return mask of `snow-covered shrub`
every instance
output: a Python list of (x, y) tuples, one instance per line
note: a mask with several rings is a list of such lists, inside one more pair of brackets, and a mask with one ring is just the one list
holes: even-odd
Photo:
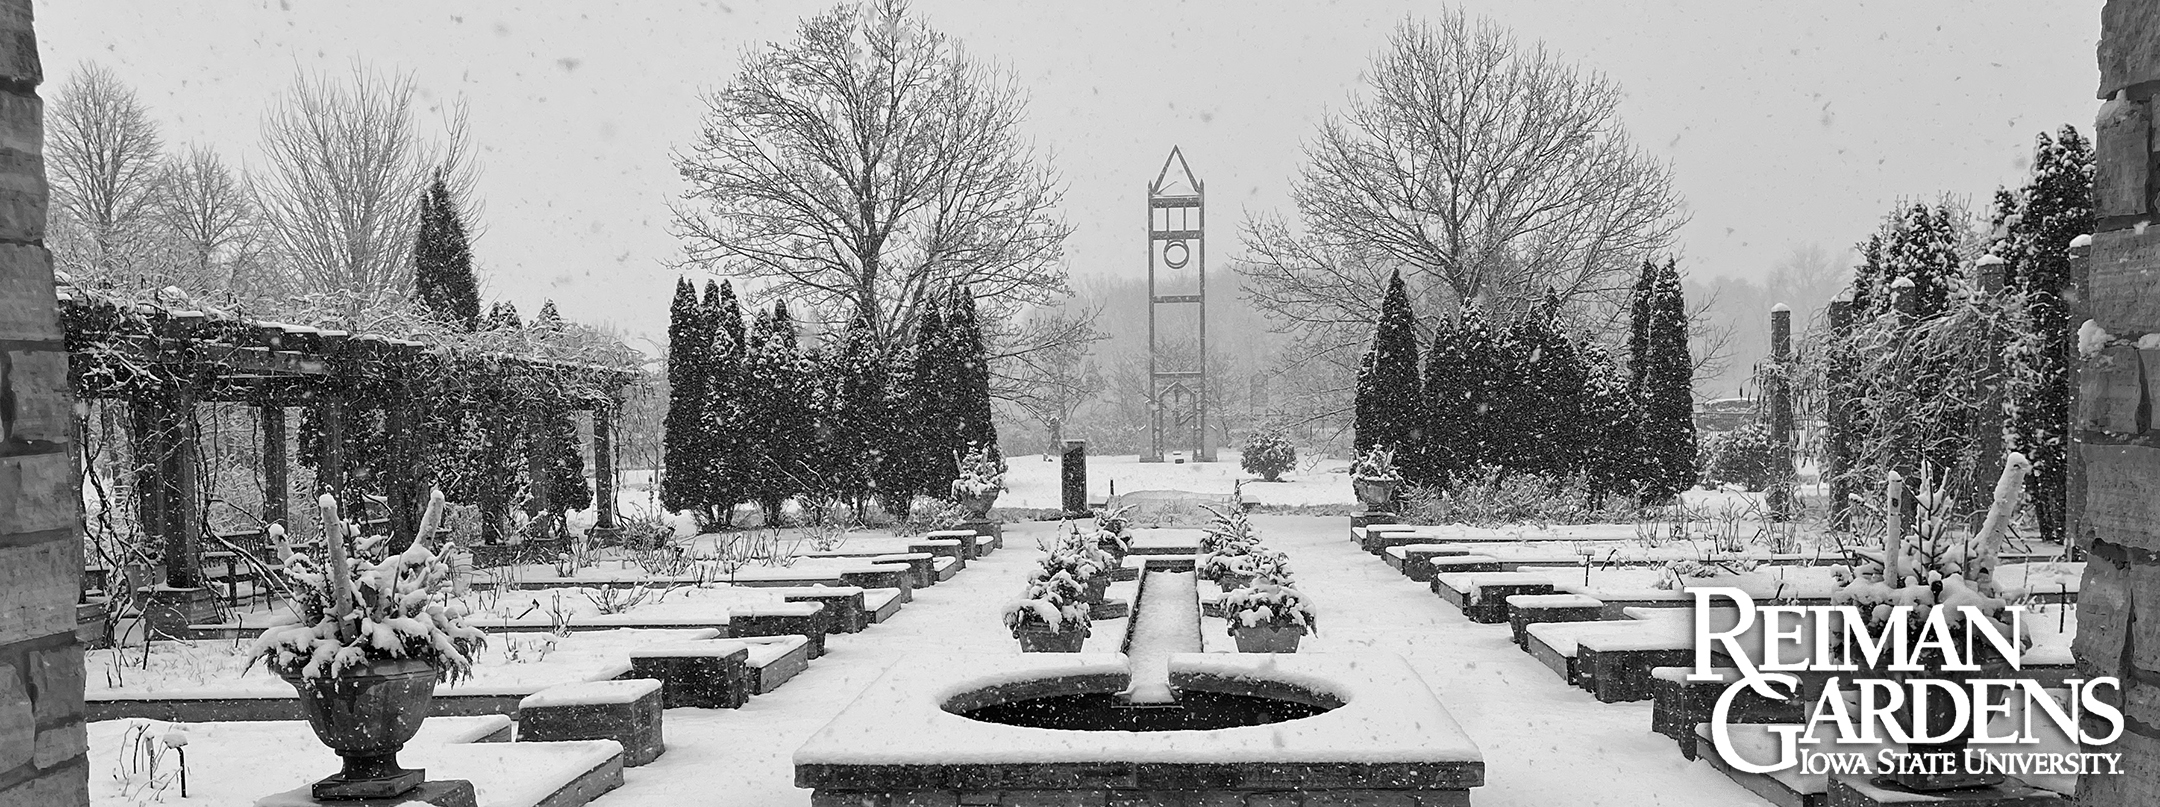
[(1196, 559), (1196, 574), (1202, 580), (1212, 580), (1249, 575), (1245, 557), (1259, 546), (1259, 538), (1242, 507), (1233, 507), (1224, 509), (1205, 508), (1212, 514), (1212, 521), (1204, 527), (1204, 533), (1199, 543)]
[(1004, 490), (1003, 478), (1006, 468), (1001, 458), (994, 457), (988, 446), (976, 446), (957, 459), (958, 474), (950, 486), (951, 493), (954, 499), (964, 501), (993, 495)]
[(1278, 629), (1296, 627), (1316, 633), (1316, 623), (1313, 612), (1303, 595), (1295, 587), (1284, 552), (1256, 545), (1250, 554), (1244, 556), (1245, 566), (1253, 576), (1248, 584), (1223, 595), (1222, 604), (1232, 634), (1240, 627)]
[(1356, 456), (1351, 468), (1351, 474), (1354, 479), (1381, 482), (1403, 480), (1400, 472), (1395, 463), (1393, 448), (1388, 446), (1376, 446)]
[(1090, 605), (1087, 598), (1089, 584), (1109, 574), (1110, 557), (1092, 544), (1092, 539), (1083, 537), (1076, 531), (1068, 529), (1060, 533), (1062, 537), (1052, 544), (1042, 545), (1047, 554), (1027, 580), (1021, 598), (1005, 605), (1003, 616), (1007, 627), (1017, 632), (1025, 625), (1040, 625), (1055, 631), (1076, 624), (1084, 631), (1090, 623)]
[(2007, 636), (2011, 626), (2000, 618), (2009, 603), (1998, 595), (1994, 580), (2001, 542), (2020, 503), (2024, 481), (2032, 466), (2023, 453), (2011, 452), (1994, 490), (1994, 497), (1978, 532), (1966, 533), (1954, 527), (1961, 519), (1951, 495), (1953, 486), (1938, 478), (1932, 465), (1923, 464), (1922, 477), (1914, 503), (1914, 524), (1900, 524), (1895, 517), (1905, 481), (1894, 473), (1888, 475), (1886, 512), (1893, 514), (1887, 526), (1885, 548), (1880, 559), (1864, 557), (1856, 566), (1837, 565), (1830, 570), (1838, 584), (1832, 595), (1832, 605), (1858, 605), (1872, 630), (1880, 630), (1893, 615), (1893, 606), (1912, 605), (1909, 628), (1917, 632), (1935, 607), (1957, 608), (1946, 615), (1951, 628), (1961, 628), (1966, 615), (1962, 606), (1973, 606)]
[(1712, 437), (1704, 447), (1706, 481), (1713, 484), (1738, 484), (1748, 491), (1761, 491), (1777, 480), (1779, 452), (1768, 430), (1758, 423), (1751, 423), (1732, 431)]
[(1094, 535), (1095, 546), (1116, 558), (1129, 553), (1131, 548), (1130, 537), (1127, 531), (1131, 506), (1121, 506), (1108, 509), (1097, 517), (1098, 528)]
[(1447, 487), (1413, 486), (1402, 495), (1404, 521), (1416, 524), (1457, 524), (1480, 526), (1533, 524), (1541, 526), (1601, 523), (1634, 523), (1647, 511), (1628, 497), (1616, 496), (1595, 497), (1583, 477), (1571, 477), (1559, 482), (1540, 476), (1488, 468), (1481, 476), (1470, 477)]
[[(301, 617), (299, 623), (269, 628), (252, 644), (251, 653), (276, 673), (310, 678), (338, 676), (350, 667), (369, 660), (413, 658), (435, 666), (441, 679), (454, 682), (469, 673), (472, 654), (485, 644), (485, 634), (463, 624), (464, 606), (450, 603), (451, 567), (419, 540), (394, 557), (372, 559), (363, 554), (348, 557), (346, 547), (353, 539), (338, 518), (338, 502), (327, 494), (319, 499), (328, 557), (319, 563), (307, 553), (295, 553), (283, 569), (291, 587), (291, 601)], [(443, 497), (437, 490), (422, 521), (421, 536), (432, 536), (441, 516)]]
[(1284, 434), (1275, 430), (1261, 430), (1251, 434), (1242, 450), (1241, 466), (1246, 472), (1260, 475), (1267, 482), (1278, 482), (1281, 474), (1293, 468), (1297, 460), (1295, 448)]

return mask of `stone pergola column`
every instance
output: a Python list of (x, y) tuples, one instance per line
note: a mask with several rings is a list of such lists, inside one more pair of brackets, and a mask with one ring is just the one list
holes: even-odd
[(261, 458), (264, 495), (262, 518), (266, 525), (275, 524), (284, 526), (291, 538), (289, 498), (289, 459), (286, 451), (288, 435), (283, 404), (274, 402), (261, 405), (259, 411), (261, 434)]
[(612, 396), (593, 408), (591, 418), (591, 444), (593, 459), (595, 523), (594, 530), (619, 530), (616, 508), (617, 485), (614, 453), (613, 426), (615, 413), (621, 403)]
[(82, 518), (76, 438), (71, 427), (75, 401), (68, 380), (68, 361), (58, 315), (50, 254), (44, 246), (47, 195), (43, 164), (41, 109), (36, 89), (43, 79), (33, 27), (31, 0), (0, 0), (0, 612), (8, 615), (0, 621), (0, 803), (77, 807), (88, 804), (88, 764), (83, 743), (84, 669), (77, 603), (83, 572)]

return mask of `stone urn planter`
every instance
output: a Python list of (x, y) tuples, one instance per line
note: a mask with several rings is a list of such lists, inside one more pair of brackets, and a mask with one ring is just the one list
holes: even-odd
[(1396, 493), (1402, 483), (1400, 479), (1373, 479), (1353, 477), (1352, 481), (1354, 494), (1361, 504), (1369, 510), (1379, 510), (1387, 508), (1393, 501)]
[(960, 496), (956, 501), (962, 507), (976, 520), (986, 519), (989, 513), (1002, 491), (995, 488), (984, 493), (970, 496)]
[(1295, 653), (1302, 637), (1306, 632), (1303, 627), (1296, 625), (1274, 626), (1270, 625), (1252, 626), (1235, 625), (1230, 629), (1239, 652), (1248, 653)]
[(1053, 652), (1080, 653), (1084, 641), (1090, 634), (1089, 626), (1084, 620), (1055, 630), (1040, 621), (1030, 620), (1013, 629), (1014, 636), (1019, 640), (1022, 652)]
[(318, 799), (392, 798), (421, 785), (425, 771), (404, 769), (397, 764), (396, 755), (415, 734), (426, 717), (438, 676), (437, 668), (423, 661), (408, 659), (366, 660), (339, 673), (310, 679), (293, 674), (283, 675), (298, 693), (301, 710), (321, 741), (345, 760), (341, 772), (313, 784), (312, 795)]

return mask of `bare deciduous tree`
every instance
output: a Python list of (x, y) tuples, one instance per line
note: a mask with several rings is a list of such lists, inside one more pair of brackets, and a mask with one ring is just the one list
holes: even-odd
[(212, 149), (197, 145), (167, 161), (157, 194), (157, 218), (184, 254), (185, 270), (206, 288), (234, 288), (239, 285), (251, 286), (244, 291), (261, 292), (275, 291), (257, 287), (264, 281), (259, 222), (246, 178), (235, 176)]
[(52, 187), (57, 236), (80, 236), (80, 250), (57, 245), (63, 269), (73, 272), (108, 273), (131, 261), (147, 242), (159, 183), (162, 142), (156, 125), (132, 89), (105, 67), (90, 63), (75, 71), (54, 95), (47, 113), (47, 166)]
[(1061, 191), (1019, 132), (1026, 101), (1009, 75), (968, 57), (959, 44), (912, 15), (898, 0), (883, 0), (872, 5), (844, 5), (802, 22), (796, 40), (752, 54), (730, 84), (706, 98), (709, 108), (702, 130), (675, 162), (690, 188), (674, 217), (690, 263), (731, 274), (774, 281), (760, 293), (805, 301), (812, 317), (834, 325), (861, 312), (884, 346), (903, 345), (923, 310), (954, 284), (968, 284), (982, 302), (986, 323), (1010, 318), (1024, 305), (1050, 302), (1066, 293), (1061, 245), (1071, 228), (1053, 214)]
[(324, 76), (303, 76), (267, 111), (261, 131), (269, 168), (256, 184), (256, 199), (282, 263), (299, 292), (345, 294), (355, 310), (371, 300), (408, 291), (412, 284), (411, 258), (420, 201), (438, 167), (453, 179), (453, 192), (469, 199), (473, 182), (465, 156), (462, 110), (453, 110), (447, 137), (441, 142), (426, 141), (417, 130), (411, 109), (415, 88), (409, 76), (382, 76), (356, 65), (349, 83), (337, 83)]
[(1100, 309), (1082, 308), (1078, 310), (1044, 310), (1034, 316), (1024, 318), (1018, 327), (1033, 332), (1027, 336), (1004, 340), (1011, 343), (1049, 345), (1043, 349), (1023, 351), (992, 359), (993, 389), (997, 397), (1013, 404), (1046, 429), (1053, 455), (1066, 425), (1072, 423), (1079, 409), (1104, 390), (1106, 383), (1096, 364), (1089, 358), (1095, 344), (1108, 337), (1094, 326)]
[(1498, 25), (1449, 10), (1430, 21), (1407, 20), (1399, 25), (1366, 72), (1366, 92), (1324, 123), (1306, 149), (1307, 163), (1292, 189), (1302, 233), (1280, 217), (1255, 217), (1241, 233), (1247, 254), (1239, 266), (1255, 304), (1333, 348), (1338, 361), (1351, 363), (1377, 316), (1384, 279), (1398, 268), (1429, 315), (1451, 312), (1460, 300), (1480, 300), (1493, 311), (1513, 311), (1552, 288), (1572, 304), (1616, 302), (1645, 258), (1667, 249), (1684, 216), (1667, 167), (1645, 156), (1622, 129), (1616, 108), (1621, 90), (1610, 80), (1567, 63), (1538, 45), (1523, 46)]

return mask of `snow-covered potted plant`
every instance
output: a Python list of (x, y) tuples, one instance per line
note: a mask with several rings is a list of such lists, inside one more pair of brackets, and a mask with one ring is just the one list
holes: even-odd
[[(342, 772), (315, 783), (313, 794), (317, 799), (394, 797), (419, 785), (423, 772), (399, 768), (395, 755), (420, 727), (437, 682), (454, 681), (470, 673), (472, 654), (485, 643), (485, 634), (463, 624), (463, 609), (448, 602), (452, 572), (422, 538), (397, 555), (373, 558), (348, 553), (351, 532), (339, 518), (337, 500), (326, 493), (319, 500), (327, 558), (319, 564), (307, 554), (295, 554), (283, 567), (299, 622), (267, 629), (252, 645), (253, 656), (296, 688), (303, 713), (323, 743), (345, 758)], [(437, 490), (422, 518), (420, 536), (434, 536), (444, 503)]]
[(1098, 577), (1107, 583), (1108, 573), (1087, 554), (1079, 551), (1074, 541), (1067, 539), (1045, 548), (1048, 554), (1028, 579), (1022, 597), (1004, 607), (1004, 621), (1021, 645), (1022, 652), (1079, 652), (1091, 629), (1090, 581)]
[(1246, 555), (1258, 546), (1259, 538), (1242, 507), (1234, 505), (1226, 509), (1207, 508), (1214, 518), (1204, 529), (1195, 560), (1195, 569), (1198, 579), (1215, 581), (1222, 590), (1227, 592), (1245, 585), (1252, 578)]
[(1222, 606), (1230, 634), (1235, 640), (1240, 652), (1295, 653), (1302, 636), (1317, 629), (1314, 614), (1301, 593), (1295, 587), (1283, 552), (1256, 545), (1245, 558), (1252, 575), (1250, 582), (1223, 595)]
[[(1831, 571), (1838, 584), (1832, 594), (1831, 604), (1856, 606), (1866, 619), (1869, 632), (1881, 637), (1897, 606), (1909, 604), (1907, 635), (1918, 636), (1934, 610), (1943, 608), (1951, 631), (1962, 634), (1967, 615), (1992, 621), (1999, 632), (2027, 645), (2030, 637), (2016, 635), (2005, 615), (2009, 603), (1999, 595), (1994, 580), (2003, 538), (2018, 507), (2030, 462), (2022, 453), (2009, 453), (1980, 530), (1965, 535), (1951, 529), (1961, 518), (1945, 484), (1925, 464), (1913, 505), (1913, 524), (1902, 523), (1906, 481), (1893, 471), (1887, 478), (1885, 547), (1879, 558), (1863, 556), (1856, 567), (1834, 566)], [(1982, 665), (1982, 673), (1948, 671), (1941, 650), (1924, 644), (1913, 649), (1921, 671), (1862, 670), (1861, 676), (1900, 680), (1947, 680), (1962, 689), (1967, 679), (2005, 677), (2010, 661), (1981, 641), (1970, 648), (1982, 658), (1961, 660)], [(1924, 792), (1986, 786), (2003, 782), (2001, 775), (1961, 771), (1950, 773), (1900, 771), (1886, 778), (1905, 790)], [(1968, 728), (1966, 736), (1911, 751), (1946, 753), (1962, 759), (1974, 728)], [(1931, 731), (1954, 717), (1946, 709), (1952, 702), (1933, 698), (1925, 719)], [(1898, 718), (1909, 727), (1924, 716), (1908, 706)], [(1850, 658), (1854, 647), (1841, 648)]]
[(1097, 547), (1108, 555), (1114, 568), (1131, 552), (1131, 539), (1128, 532), (1129, 520), (1128, 515), (1133, 508), (1129, 505), (1108, 508), (1096, 517), (1097, 529), (1094, 535)]
[(1392, 501), (1404, 480), (1394, 462), (1394, 450), (1387, 446), (1374, 446), (1358, 456), (1352, 464), (1351, 471), (1353, 490), (1359, 501), (1370, 510), (1385, 509)]
[(994, 456), (990, 446), (972, 446), (965, 454), (956, 457), (958, 475), (950, 485), (952, 499), (978, 519), (987, 517), (990, 509), (1004, 488), (1003, 477), (1006, 469), (1002, 460)]

